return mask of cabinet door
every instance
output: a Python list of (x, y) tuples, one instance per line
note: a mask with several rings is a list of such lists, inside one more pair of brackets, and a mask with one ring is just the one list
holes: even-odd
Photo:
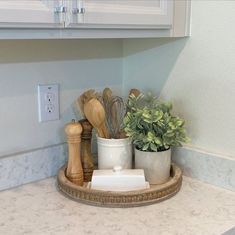
[(63, 5), (63, 1), (59, 0), (0, 0), (0, 27), (8, 28), (11, 27), (18, 28), (16, 27), (29, 28), (34, 28), (36, 27), (43, 28), (60, 27), (64, 25), (63, 18), (62, 20), (63, 14), (55, 13), (55, 9), (60, 9), (59, 7)]
[[(169, 28), (172, 26), (173, 12), (173, 0), (74, 0), (74, 4), (80, 5), (78, 6), (84, 8), (85, 12), (77, 11), (77, 12), (77, 22), (73, 15), (72, 26), (80, 27), (109, 28)], [(75, 10), (72, 15), (76, 14)]]

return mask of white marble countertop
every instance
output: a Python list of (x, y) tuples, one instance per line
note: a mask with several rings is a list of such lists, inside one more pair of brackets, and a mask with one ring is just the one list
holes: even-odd
[(219, 235), (235, 226), (235, 192), (225, 190), (185, 177), (184, 177), (182, 189), (177, 195), (170, 199), (160, 203), (144, 207), (120, 209), (116, 208), (102, 208), (86, 205), (70, 200), (62, 195), (56, 190), (54, 177), (48, 179), (9, 190), (0, 192), (0, 235), (20, 235), (24, 234), (37, 235), (74, 235), (93, 234), (102, 235), (111, 234), (126, 235), (124, 234), (137, 235), (156, 235)]

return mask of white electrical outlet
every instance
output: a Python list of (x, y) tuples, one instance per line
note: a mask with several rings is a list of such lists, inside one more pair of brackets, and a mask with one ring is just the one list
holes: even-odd
[(53, 84), (51, 85), (38, 85), (38, 104), (39, 118), (39, 122), (44, 122), (48, 121), (57, 120), (59, 119), (59, 85), (57, 84)]

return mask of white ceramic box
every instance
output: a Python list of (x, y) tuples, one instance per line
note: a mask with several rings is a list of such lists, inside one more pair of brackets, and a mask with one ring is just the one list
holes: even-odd
[(90, 184), (90, 188), (93, 189), (99, 190), (114, 191), (126, 191), (139, 190), (149, 188), (149, 184), (145, 181), (144, 170), (142, 169), (122, 169), (122, 168), (118, 166), (111, 170), (112, 169), (104, 170), (95, 170), (93, 173), (92, 180)]

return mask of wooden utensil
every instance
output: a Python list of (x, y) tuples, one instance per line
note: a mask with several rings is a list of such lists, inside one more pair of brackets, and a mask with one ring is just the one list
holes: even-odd
[(102, 96), (104, 105), (107, 104), (112, 96), (112, 90), (109, 88), (105, 88), (103, 91)]
[(80, 125), (81, 124), (83, 130), (81, 136), (81, 158), (83, 170), (84, 180), (86, 182), (92, 181), (91, 180), (94, 168), (94, 165), (91, 150), (91, 145), (92, 131), (93, 127), (92, 126), (87, 119), (84, 119), (79, 121)]
[(110, 121), (109, 123), (110, 118), (109, 107), (110, 101), (112, 97), (112, 90), (109, 88), (105, 88), (102, 93), (102, 99), (100, 100), (104, 108), (106, 117), (105, 120), (106, 125), (110, 136), (111, 139), (112, 137), (112, 126), (110, 126)]
[(77, 100), (77, 105), (80, 109), (83, 114), (84, 112), (84, 107), (85, 103), (86, 103), (93, 98), (98, 98), (98, 96), (99, 96), (97, 92), (94, 91), (96, 90), (90, 89), (88, 90), (83, 93), (80, 96)]
[(122, 128), (123, 120), (126, 112), (126, 108), (124, 102), (122, 98), (118, 96), (112, 96), (110, 99), (108, 106), (108, 111), (107, 109), (108, 115), (107, 119), (108, 121), (109, 127), (111, 135), (111, 138), (116, 138), (116, 139), (120, 138), (120, 132)]
[(102, 105), (97, 99), (93, 98), (91, 100), (84, 104), (84, 113), (86, 117), (88, 120), (96, 130), (98, 134), (99, 137), (104, 138), (109, 138), (109, 134), (105, 123), (105, 113), (104, 109)]
[(129, 97), (132, 93), (135, 97), (137, 97), (141, 94), (140, 90), (134, 88), (130, 90), (129, 95)]
[(66, 125), (65, 128), (65, 132), (67, 136), (68, 147), (69, 153), (67, 170), (66, 171), (66, 175), (69, 180), (75, 184), (81, 186), (83, 185), (83, 171), (81, 163), (80, 154), (80, 145), (81, 139), (82, 127), (80, 123), (76, 123), (73, 119), (72, 122)]

